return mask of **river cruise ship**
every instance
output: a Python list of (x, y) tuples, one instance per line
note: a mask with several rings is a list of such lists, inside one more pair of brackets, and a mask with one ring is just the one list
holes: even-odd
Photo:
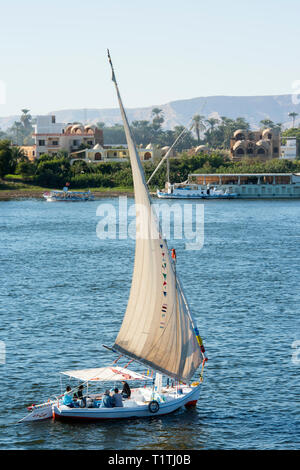
[(210, 188), (214, 191), (221, 191), (228, 194), (234, 194), (239, 198), (300, 198), (300, 173), (286, 173), (234, 174), (202, 174), (189, 174), (187, 182), (179, 184), (174, 186), (189, 188), (193, 191), (197, 190), (202, 192)]

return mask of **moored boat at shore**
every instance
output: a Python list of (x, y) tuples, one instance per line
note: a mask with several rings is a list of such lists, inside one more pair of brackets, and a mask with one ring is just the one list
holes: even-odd
[(208, 185), (204, 188), (195, 184), (182, 183), (177, 184), (173, 184), (166, 182), (166, 189), (163, 191), (157, 190), (157, 197), (163, 199), (232, 199), (238, 197), (237, 193), (233, 193), (227, 190), (217, 189)]
[(85, 201), (94, 200), (94, 198), (93, 194), (89, 191), (69, 191), (69, 188), (67, 183), (66, 186), (62, 189), (64, 190), (51, 190), (44, 193), (43, 196), (48, 202), (57, 202), (61, 201), (65, 202), (70, 201)]
[(220, 174), (216, 173), (212, 174), (198, 174), (189, 174), (186, 182), (172, 184), (167, 181), (165, 190), (157, 190), (157, 194), (158, 198), (175, 199), (230, 199), (234, 198), (245, 199), (300, 199), (300, 173), (268, 173)]
[(300, 173), (240, 173), (226, 174), (216, 173), (212, 174), (198, 173), (188, 175), (188, 179), (183, 185), (195, 186), (205, 191), (208, 185), (218, 191), (223, 191), (224, 193), (235, 194), (240, 199), (285, 199), (300, 198)]

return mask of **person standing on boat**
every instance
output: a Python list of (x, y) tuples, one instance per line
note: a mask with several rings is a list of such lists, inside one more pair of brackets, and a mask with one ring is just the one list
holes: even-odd
[(121, 393), (123, 398), (130, 398), (131, 394), (131, 390), (129, 385), (126, 381), (122, 381), (123, 385), (122, 391)]
[(102, 401), (100, 407), (103, 408), (112, 408), (114, 406), (113, 403), (112, 396), (111, 398), (109, 390), (106, 390), (103, 396)]
[(119, 392), (118, 388), (115, 388), (114, 390), (114, 394), (112, 398), (113, 403), (113, 407), (123, 407), (122, 395)]

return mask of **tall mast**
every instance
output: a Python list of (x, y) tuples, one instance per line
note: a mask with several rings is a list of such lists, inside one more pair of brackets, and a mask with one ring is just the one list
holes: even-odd
[(190, 380), (202, 361), (202, 354), (193, 323), (190, 318), (186, 300), (177, 286), (175, 271), (166, 241), (162, 236), (155, 210), (152, 205), (141, 161), (137, 151), (118, 87), (110, 56), (108, 55), (112, 71), (112, 79), (115, 85), (127, 141), (132, 170), (137, 218), (137, 231), (134, 266), (130, 293), (127, 307), (120, 330), (113, 346), (114, 350), (151, 368), (168, 376), (185, 382)]

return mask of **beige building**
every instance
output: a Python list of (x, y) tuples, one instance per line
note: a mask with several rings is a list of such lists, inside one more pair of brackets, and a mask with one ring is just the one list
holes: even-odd
[(103, 131), (94, 125), (72, 124), (67, 125), (60, 123), (56, 123), (56, 119), (54, 115), (47, 115), (45, 116), (37, 116), (33, 136), (35, 143), (34, 147), (35, 157), (36, 158), (43, 154), (54, 154), (61, 150), (65, 150), (69, 153), (77, 150), (81, 145), (94, 146), (97, 144), (103, 144)]
[[(70, 163), (72, 164), (76, 161), (80, 160), (84, 161), (88, 163), (98, 163), (112, 161), (123, 161), (129, 159), (129, 152), (127, 146), (123, 145), (101, 145), (98, 143), (91, 149), (86, 148), (86, 149), (80, 151), (72, 152), (70, 155), (71, 158)], [(154, 149), (150, 143), (146, 148), (137, 148), (141, 161), (153, 161), (154, 153)]]
[(187, 154), (191, 156), (196, 155), (194, 154), (202, 153), (208, 155), (212, 153), (213, 149), (208, 146), (209, 145), (202, 145), (204, 144), (197, 146), (192, 148), (188, 150), (187, 149)]
[(35, 145), (30, 146), (30, 145), (26, 146), (22, 146), (18, 147), (23, 151), (25, 156), (31, 161), (34, 161), (36, 157), (36, 149)]
[(280, 154), (280, 134), (279, 129), (266, 128), (258, 131), (248, 131), (241, 129), (234, 132), (233, 137), (230, 141), (230, 158), (234, 161), (238, 161), (246, 157), (251, 158), (257, 158), (261, 160), (266, 160), (274, 158), (279, 158)]
[[(103, 131), (92, 124), (84, 125), (80, 123), (66, 125), (61, 123), (57, 123), (55, 115), (46, 115), (42, 116), (37, 116), (33, 136), (35, 144), (31, 146), (23, 146), (21, 147), (27, 157), (31, 160), (38, 158), (44, 154), (55, 155), (58, 151), (63, 150), (67, 151), (71, 159), (71, 164), (79, 160), (96, 163), (112, 161), (123, 161), (129, 159), (129, 153), (126, 145), (104, 145), (103, 138)], [(169, 149), (169, 147), (164, 147), (160, 149), (150, 143), (144, 148), (138, 147), (138, 152), (142, 161), (154, 161), (154, 159), (160, 159)]]

